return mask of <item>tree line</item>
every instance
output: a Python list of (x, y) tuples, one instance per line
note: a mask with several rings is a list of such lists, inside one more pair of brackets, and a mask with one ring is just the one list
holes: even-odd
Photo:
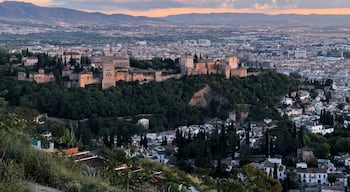
[(238, 150), (240, 146), (240, 141), (239, 137), (236, 133), (236, 127), (232, 124), (228, 126), (223, 126), (219, 129), (217, 126), (211, 134), (205, 131), (202, 131), (195, 135), (192, 135), (190, 132), (185, 135), (181, 130), (177, 129), (176, 134), (176, 138), (174, 141), (174, 143), (178, 148), (177, 158), (179, 167), (190, 172), (192, 167), (187, 164), (184, 160), (192, 159), (194, 160), (194, 164), (196, 167), (207, 168), (212, 168), (213, 166), (212, 162), (217, 159), (218, 163), (217, 168), (213, 174), (217, 176), (222, 176), (224, 173), (224, 168), (221, 164), (221, 159), (225, 158), (230, 155), (233, 156), (234, 152)]

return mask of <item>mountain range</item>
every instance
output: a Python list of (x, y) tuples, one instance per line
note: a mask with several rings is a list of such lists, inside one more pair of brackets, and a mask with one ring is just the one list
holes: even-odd
[(136, 17), (128, 15), (122, 14), (117, 14), (109, 15), (97, 12), (93, 13), (85, 12), (71, 9), (56, 7), (43, 7), (37, 6), (31, 3), (20, 2), (12, 1), (5, 1), (2, 3), (0, 3), (0, 18), (4, 20), (13, 21), (20, 21), (43, 22), (55, 22), (78, 23), (95, 23), (108, 24), (124, 22), (138, 22), (153, 21), (158, 19), (154, 19), (146, 17)]
[(299, 15), (291, 14), (273, 15), (250, 13), (219, 13), (197, 14), (187, 14), (175, 15), (164, 17), (154, 18), (142, 16), (138, 17), (122, 14), (115, 14), (109, 15), (97, 12), (92, 13), (70, 9), (57, 7), (43, 7), (37, 6), (31, 3), (18, 2), (14, 1), (5, 1), (0, 4), (0, 21), (13, 22), (22, 21), (36, 23), (50, 23), (57, 22), (91, 24), (111, 24), (126, 23), (162, 22), (199, 25), (224, 25), (255, 26), (270, 26), (274, 25), (279, 26), (349, 26), (350, 15)]

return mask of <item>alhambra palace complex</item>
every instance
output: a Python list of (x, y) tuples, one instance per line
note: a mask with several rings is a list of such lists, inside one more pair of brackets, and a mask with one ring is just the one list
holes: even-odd
[[(243, 64), (240, 65), (238, 57), (234, 56), (229, 56), (222, 60), (202, 59), (192, 55), (186, 54), (181, 57), (180, 64), (181, 73), (166, 75), (162, 74), (162, 71), (158, 71), (151, 69), (144, 70), (136, 68), (130, 67), (130, 61), (128, 57), (114, 56), (97, 56), (91, 58), (91, 66), (78, 73), (74, 72), (74, 67), (68, 64), (62, 71), (62, 76), (64, 79), (64, 85), (67, 87), (84, 87), (90, 84), (95, 84), (102, 83), (102, 90), (116, 85), (118, 81), (135, 81), (144, 82), (155, 81), (160, 82), (172, 78), (180, 78), (185, 75), (205, 75), (218, 74), (223, 75), (228, 79), (234, 76), (243, 77), (247, 76), (247, 71)], [(27, 74), (23, 72), (18, 73), (18, 80), (26, 80), (35, 81), (38, 83), (43, 83), (55, 80), (52, 73), (46, 74), (43, 69), (38, 72), (30, 74)], [(80, 54), (75, 57), (77, 63), (80, 63)], [(96, 74), (96, 69), (101, 73)], [(94, 74), (91, 69), (95, 70)], [(71, 56), (74, 54), (66, 54)]]
[[(215, 61), (211, 59), (198, 59), (191, 55), (185, 55), (181, 57), (180, 69), (181, 67), (181, 74), (177, 75), (168, 75), (164, 76), (161, 71), (147, 70), (136, 70), (130, 68), (129, 59), (127, 58), (106, 57), (93, 59), (93, 63), (97, 63), (97, 59), (101, 63), (103, 71), (102, 84), (103, 90), (112, 86), (116, 86), (116, 82), (121, 81), (138, 81), (142, 82), (155, 81), (162, 81), (171, 78), (176, 78), (180, 77), (184, 75), (202, 75), (219, 74), (223, 75), (228, 79), (233, 76), (245, 77), (247, 74), (247, 69), (243, 66), (239, 66), (239, 59), (234, 56), (228, 57), (222, 61)], [(81, 80), (81, 86), (88, 84), (88, 79), (84, 78), (84, 80)]]

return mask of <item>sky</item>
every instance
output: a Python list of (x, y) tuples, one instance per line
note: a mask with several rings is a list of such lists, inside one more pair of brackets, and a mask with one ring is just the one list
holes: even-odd
[[(75, 9), (92, 12), (100, 12), (109, 14), (118, 13), (122, 13), (137, 16), (143, 16), (158, 17), (177, 14), (192, 13), (213, 13), (226, 12), (255, 13), (278, 14), (288, 13), (303, 14), (350, 14), (350, 0), (22, 0), (20, 1), (30, 2), (40, 6), (61, 7)], [(1, 3), (4, 0), (0, 0)]]

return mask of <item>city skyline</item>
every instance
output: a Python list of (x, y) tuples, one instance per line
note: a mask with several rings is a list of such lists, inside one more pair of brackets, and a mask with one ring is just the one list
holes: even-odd
[[(309, 0), (305, 1), (297, 0), (107, 0), (99, 1), (85, 0), (71, 1), (65, 0), (61, 1), (55, 0), (20, 0), (23, 2), (29, 2), (40, 6), (57, 7), (61, 7), (74, 9), (91, 12), (100, 12), (108, 14), (112, 14), (119, 13), (137, 16), (159, 17), (171, 15), (193, 13), (251, 13), (280, 14), (350, 14), (350, 1), (344, 0), (324, 1), (326, 0)], [(1, 3), (4, 0), (0, 0)]]

